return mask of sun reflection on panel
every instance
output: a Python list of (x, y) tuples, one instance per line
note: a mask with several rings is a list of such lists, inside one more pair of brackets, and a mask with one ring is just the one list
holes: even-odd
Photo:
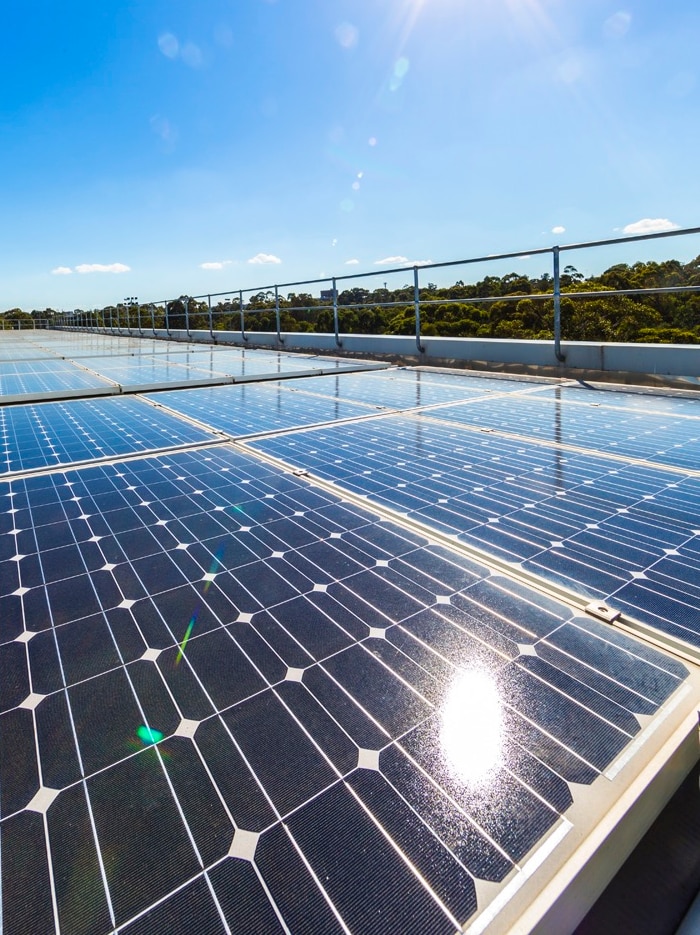
[(440, 739), (443, 752), (449, 767), (455, 777), (468, 784), (477, 784), (485, 779), (488, 775), (501, 761), (503, 739), (502, 734), (501, 704), (496, 684), (488, 673), (477, 670), (460, 672), (448, 691), (442, 712)]

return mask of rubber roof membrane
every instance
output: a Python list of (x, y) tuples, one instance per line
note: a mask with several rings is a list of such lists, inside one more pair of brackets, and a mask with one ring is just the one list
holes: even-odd
[(567, 895), (599, 855), (598, 849), (687, 741), (698, 704), (700, 643), (700, 402), (691, 394), (384, 365), (364, 361), (90, 334), (44, 331), (0, 335), (0, 930), (6, 935), (177, 935), (181, 933), (489, 933), (571, 930), (578, 921)]

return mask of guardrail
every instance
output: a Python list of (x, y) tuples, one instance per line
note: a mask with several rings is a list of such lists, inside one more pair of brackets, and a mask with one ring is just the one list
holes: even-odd
[[(525, 298), (538, 302), (551, 300), (553, 304), (553, 348), (556, 361), (564, 363), (566, 356), (562, 349), (561, 308), (562, 295), (577, 300), (612, 296), (696, 292), (700, 292), (700, 285), (603, 290), (587, 292), (562, 289), (560, 262), (562, 253), (631, 243), (700, 234), (700, 226), (639, 235), (502, 253), (444, 262), (408, 265), (330, 277), (279, 283), (264, 286), (140, 303), (134, 297), (101, 312), (87, 312), (65, 316), (62, 326), (103, 331), (155, 336), (164, 330), (169, 338), (173, 331), (185, 332), (188, 338), (192, 336), (190, 302), (207, 301), (206, 319), (211, 340), (215, 340), (216, 315), (226, 316), (229, 330), (232, 316), (240, 316), (240, 339), (247, 342), (246, 317), (273, 311), (278, 344), (283, 345), (285, 340), (282, 333), (280, 291), (284, 289), (330, 285), (330, 289), (320, 290), (322, 304), (296, 305), (288, 310), (295, 313), (331, 311), (336, 348), (343, 346), (339, 317), (338, 284), (402, 273), (411, 273), (413, 284), (403, 289), (409, 293), (405, 298), (386, 302), (371, 300), (372, 308), (412, 308), (415, 322), (415, 344), (418, 355), (424, 354), (421, 327), (421, 309), (456, 299), (429, 299), (421, 296), (420, 273), (535, 256), (550, 256), (552, 265), (552, 291), (536, 293), (517, 293), (493, 296), (471, 296), (462, 300), (469, 305), (499, 302), (518, 302)], [(246, 297), (264, 295), (268, 304), (263, 308), (246, 305)], [(212, 307), (212, 299), (228, 298), (222, 310), (216, 312)], [(365, 308), (364, 303), (342, 303), (343, 310)]]
[(47, 330), (52, 328), (53, 324), (50, 319), (26, 318), (5, 318), (0, 315), (0, 330), (4, 331), (19, 330)]

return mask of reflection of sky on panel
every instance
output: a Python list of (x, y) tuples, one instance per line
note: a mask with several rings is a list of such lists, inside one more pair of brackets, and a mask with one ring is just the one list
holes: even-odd
[(404, 409), (476, 398), (488, 393), (513, 392), (529, 388), (529, 384), (523, 382), (490, 380), (486, 378), (465, 379), (446, 375), (404, 370), (391, 370), (368, 374), (347, 374), (339, 381), (333, 375), (316, 377), (312, 385), (290, 382), (291, 386), (298, 386), (315, 393), (372, 404), (378, 407)]
[(55, 392), (103, 387), (112, 385), (97, 375), (75, 367), (69, 368), (62, 367), (55, 370), (49, 368), (32, 372), (21, 372), (13, 374), (0, 374), (0, 396), (10, 396), (22, 394), (29, 394)]
[(544, 397), (558, 396), (562, 400), (606, 407), (621, 407), (631, 410), (641, 410), (645, 412), (663, 414), (699, 416), (700, 394), (696, 392), (692, 394), (688, 391), (658, 390), (647, 388), (614, 387), (599, 384), (582, 386), (568, 384), (560, 387), (545, 389), (543, 393)]
[(111, 397), (104, 399), (0, 408), (0, 472), (34, 469), (90, 459), (150, 450), (209, 440), (214, 436), (134, 397)]
[[(373, 408), (342, 400), (318, 397), (313, 394), (289, 389), (286, 384), (243, 384), (182, 391), (160, 392), (149, 397), (155, 402), (234, 436), (240, 436), (365, 416), (374, 412)], [(303, 385), (308, 388), (309, 382), (306, 378)]]
[(79, 357), (80, 364), (124, 386), (173, 381), (210, 379), (231, 376), (235, 378), (255, 376), (284, 375), (290, 372), (338, 368), (342, 369), (343, 363), (319, 359), (269, 353), (260, 355), (256, 352), (241, 354), (219, 353), (215, 350), (192, 352), (183, 351), (177, 352), (171, 349), (168, 353), (131, 355), (120, 357)]
[(183, 362), (162, 361), (157, 357), (126, 357), (113, 359), (93, 358), (80, 359), (82, 364), (123, 386), (191, 380), (195, 381), (217, 376), (224, 377), (224, 373), (215, 373), (204, 367), (200, 368), (190, 366), (183, 358)]
[(64, 371), (75, 371), (76, 367), (73, 362), (51, 357), (50, 359), (13, 361), (0, 360), (0, 375), (4, 376), (9, 375), (22, 375), (38, 373), (50, 373)]
[[(597, 600), (618, 595), (634, 604), (632, 615), (700, 646), (700, 611), (693, 579), (696, 562), (693, 551), (700, 540), (700, 480), (658, 468), (624, 463), (477, 432), (398, 417), (388, 417), (380, 422), (334, 427), (257, 441), (253, 446), (335, 482), (342, 487), (460, 539), (503, 560), (513, 562)], [(658, 577), (678, 549), (687, 584), (678, 584), (669, 577), (666, 588)]]
[(686, 406), (686, 412), (677, 416), (669, 410), (666, 414), (657, 414), (641, 408), (603, 408), (589, 405), (571, 404), (561, 391), (554, 389), (555, 399), (546, 398), (539, 394), (481, 401), (476, 405), (444, 407), (425, 414), (431, 418), (457, 422), (594, 450), (608, 452), (628, 458), (640, 459), (694, 469), (700, 467), (700, 400), (678, 400), (682, 403), (696, 404), (691, 418), (691, 406)]

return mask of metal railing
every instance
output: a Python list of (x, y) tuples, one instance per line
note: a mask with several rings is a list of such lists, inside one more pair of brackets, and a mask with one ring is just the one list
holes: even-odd
[[(206, 312), (195, 312), (196, 319), (205, 319), (208, 331), (211, 342), (216, 342), (215, 314), (228, 324), (226, 331), (239, 330), (242, 341), (250, 340), (246, 330), (246, 317), (274, 312), (274, 327), (278, 344), (284, 344), (280, 291), (294, 288), (330, 285), (330, 289), (320, 290), (321, 300), (311, 305), (285, 306), (284, 312), (303, 313), (331, 312), (335, 345), (342, 348), (338, 284), (404, 273), (412, 274), (412, 283), (397, 291), (406, 293), (404, 298), (387, 301), (376, 300), (377, 289), (369, 303), (342, 303), (343, 311), (371, 308), (412, 309), (415, 325), (415, 343), (419, 355), (425, 352), (421, 327), (421, 309), (451, 301), (462, 301), (470, 305), (500, 302), (519, 302), (525, 298), (538, 302), (553, 301), (553, 349), (557, 362), (567, 359), (562, 349), (561, 297), (577, 299), (671, 293), (700, 292), (700, 285), (619, 289), (602, 289), (598, 291), (585, 291), (562, 288), (560, 262), (562, 253), (631, 243), (700, 234), (700, 227), (675, 230), (487, 255), (445, 262), (408, 265), (330, 277), (296, 281), (155, 301), (144, 304), (132, 299), (103, 311), (75, 313), (64, 319), (63, 325), (81, 329), (156, 335), (164, 330), (169, 338), (173, 331), (185, 332), (188, 338), (192, 338), (190, 303), (206, 300)], [(526, 259), (534, 256), (550, 256), (552, 265), (552, 291), (531, 293), (518, 292), (499, 295), (433, 299), (422, 296), (419, 277), (429, 271), (494, 263), (512, 259)], [(265, 295), (265, 306), (246, 304), (246, 297), (258, 298)], [(228, 298), (217, 313), (212, 308), (212, 299)], [(240, 329), (231, 329), (231, 317), (240, 316)], [(133, 322), (135, 308), (137, 321)]]
[(52, 321), (48, 319), (31, 318), (7, 318), (0, 316), (0, 330), (4, 331), (17, 330), (47, 330), (53, 327)]

